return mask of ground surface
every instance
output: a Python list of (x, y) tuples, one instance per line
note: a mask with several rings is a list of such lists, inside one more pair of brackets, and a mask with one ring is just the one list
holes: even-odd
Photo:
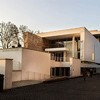
[(13, 89), (4, 91), (3, 93), (0, 93), (0, 100), (100, 100), (100, 75), (96, 75), (91, 78), (87, 78), (85, 82), (83, 79), (84, 78), (76, 78), (63, 81), (56, 82), (50, 83), (45, 83), (23, 87)]
[(13, 82), (12, 85), (13, 88), (18, 87), (22, 87), (23, 86), (36, 84), (41, 83), (41, 81), (33, 80), (25, 80), (23, 81)]

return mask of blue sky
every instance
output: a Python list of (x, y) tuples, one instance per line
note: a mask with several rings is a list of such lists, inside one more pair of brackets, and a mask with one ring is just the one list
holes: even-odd
[(30, 29), (34, 31), (39, 30), (42, 32), (47, 31), (51, 31), (65, 29), (79, 27), (86, 27), (89, 29), (100, 29), (100, 0), (0, 0), (0, 22), (4, 21), (5, 22), (6, 22), (10, 21), (18, 26), (21, 25), (27, 25)]

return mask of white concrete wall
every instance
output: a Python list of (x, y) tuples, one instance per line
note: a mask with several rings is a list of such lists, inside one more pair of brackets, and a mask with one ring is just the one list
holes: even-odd
[(61, 62), (58, 62), (54, 60), (52, 60), (51, 59), (50, 64), (51, 62), (50, 67), (61, 67), (62, 63), (61, 65)]
[(17, 71), (12, 71), (12, 82), (19, 81), (23, 80), (22, 79), (22, 74), (21, 70)]
[[(48, 78), (50, 75), (50, 54), (42, 52), (40, 52), (32, 50), (25, 49), (19, 48), (15, 48), (11, 49), (0, 49), (0, 57), (3, 58), (8, 58), (13, 59), (13, 69), (14, 71), (12, 73), (13, 77), (12, 78), (13, 83), (15, 81), (19, 81), (24, 79), (28, 79), (27, 80), (31, 78), (30, 76), (31, 72), (33, 72), (31, 73), (35, 72), (35, 80), (38, 79), (40, 79), (40, 73), (41, 75), (41, 79), (46, 78)], [(20, 71), (18, 70), (22, 70), (22, 74)], [(23, 55), (23, 59), (22, 56), (22, 54)], [(23, 54), (22, 53), (23, 50)], [(22, 62), (23, 60), (23, 64)]]
[(37, 80), (41, 81), (42, 80), (49, 79), (50, 77), (50, 75), (41, 73), (39, 72), (40, 73), (36, 72), (29, 72), (28, 75), (27, 79), (30, 80)]
[(13, 60), (7, 59), (6, 58), (6, 62), (5, 73), (5, 89), (11, 89), (12, 87), (12, 72), (13, 64)]
[(0, 60), (0, 74), (4, 74), (5, 76), (5, 71), (6, 61), (4, 60)]
[(22, 48), (13, 48), (11, 49), (0, 49), (0, 58), (8, 58), (13, 59), (13, 70), (20, 70), (22, 65)]
[[(81, 33), (81, 41), (83, 42), (82, 45), (83, 43), (82, 50), (82, 54), (80, 55), (82, 55), (81, 59), (86, 61), (97, 62), (95, 63), (100, 63), (100, 54), (99, 56), (100, 50), (100, 44), (98, 40), (97, 40), (85, 27), (84, 32)], [(92, 53), (94, 53), (95, 57), (94, 61), (93, 59), (92, 61)]]
[(71, 64), (70, 71), (70, 75), (73, 76), (80, 76), (80, 73), (81, 61), (80, 59), (70, 58), (70, 66)]
[(12, 63), (13, 65), (12, 60), (8, 59), (0, 59), (0, 74), (3, 74), (4, 76), (4, 89), (8, 89), (12, 88)]
[[(38, 73), (42, 74), (42, 75), (46, 74), (44, 75), (49, 75), (50, 77), (50, 54), (48, 53), (41, 52), (32, 50), (24, 49), (23, 48), (22, 61), (22, 66), (23, 64), (22, 71), (22, 79), (24, 80), (28, 79), (30, 73), (34, 73), (34, 72), (38, 74), (37, 76), (37, 78), (39, 74)], [(37, 79), (38, 81), (38, 78)]]
[(97, 42), (95, 45), (95, 51), (94, 49), (95, 53), (94, 51), (95, 57), (95, 61), (96, 63), (100, 63), (100, 42)]

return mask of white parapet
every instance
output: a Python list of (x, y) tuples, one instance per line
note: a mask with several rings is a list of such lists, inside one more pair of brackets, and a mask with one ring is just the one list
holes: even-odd
[(47, 48), (44, 50), (48, 52), (61, 51), (69, 51), (69, 49), (64, 47), (62, 48)]

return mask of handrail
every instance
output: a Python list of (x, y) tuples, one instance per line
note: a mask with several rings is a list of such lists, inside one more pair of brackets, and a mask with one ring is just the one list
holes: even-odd
[(42, 81), (50, 78), (50, 76), (51, 75), (47, 74), (36, 72), (27, 71), (27, 75), (25, 76), (27, 76), (27, 80), (38, 80)]
[(52, 60), (59, 62), (63, 62), (67, 61), (65, 62), (69, 62), (69, 60), (65, 59), (67, 60), (64, 61), (64, 57), (56, 57), (52, 56), (51, 59)]

